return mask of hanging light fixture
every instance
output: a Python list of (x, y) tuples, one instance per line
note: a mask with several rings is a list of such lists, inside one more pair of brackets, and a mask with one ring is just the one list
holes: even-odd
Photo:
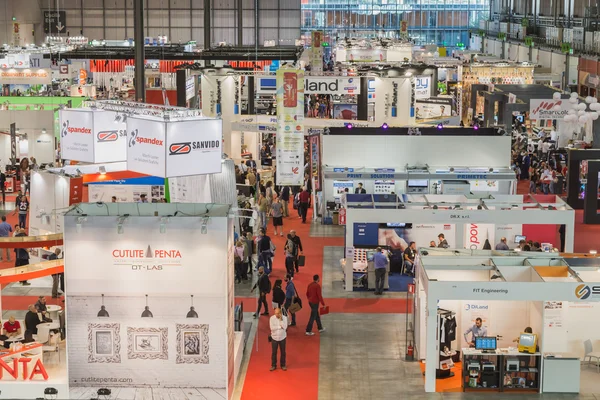
[(193, 303), (193, 295), (191, 295), (191, 304), (190, 309), (188, 312), (186, 316), (186, 318), (198, 318), (198, 315), (196, 311), (195, 310)]
[(104, 304), (104, 294), (101, 295), (102, 299), (102, 304), (100, 308), (100, 310), (97, 315), (97, 317), (109, 317), (109, 315), (108, 311), (106, 311)]
[(146, 303), (145, 308), (141, 315), (142, 318), (146, 317), (153, 318), (153, 315), (149, 308), (148, 303), (148, 296), (147, 294), (145, 295), (146, 299)]

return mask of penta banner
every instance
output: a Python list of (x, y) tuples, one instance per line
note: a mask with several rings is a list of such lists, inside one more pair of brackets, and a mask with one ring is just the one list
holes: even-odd
[(304, 179), (304, 107), (304, 73), (300, 70), (280, 68), (277, 72), (277, 115), (278, 119), (276, 141), (277, 181), (279, 185), (301, 186)]
[[(535, 120), (545, 120), (549, 119), (552, 120), (563, 119), (565, 115), (567, 115), (568, 111), (571, 107), (568, 101), (563, 99), (558, 100), (550, 99), (530, 99), (530, 113), (529, 118)], [(555, 106), (560, 106), (560, 111), (554, 111)]]
[(360, 94), (360, 78), (356, 77), (343, 78), (321, 77), (314, 77), (310, 76), (305, 78), (304, 93), (307, 94), (328, 94), (337, 95), (348, 94), (355, 95)]

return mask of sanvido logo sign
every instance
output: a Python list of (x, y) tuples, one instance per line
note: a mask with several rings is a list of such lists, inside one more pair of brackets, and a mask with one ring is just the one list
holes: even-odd
[(169, 146), (169, 155), (182, 155), (191, 153), (193, 151), (197, 151), (201, 153), (216, 151), (220, 151), (220, 141), (216, 140), (208, 140), (206, 141), (199, 141), (178, 143), (174, 143)]
[(575, 289), (575, 295), (577, 299), (582, 300), (590, 299), (591, 298), (600, 296), (600, 286), (591, 286), (583, 284), (579, 284)]

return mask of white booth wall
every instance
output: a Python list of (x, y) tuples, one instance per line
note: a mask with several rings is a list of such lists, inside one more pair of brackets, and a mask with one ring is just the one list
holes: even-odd
[[(99, 387), (91, 378), (101, 377), (111, 379), (111, 386), (126, 387), (176, 387), (229, 388), (229, 399), (233, 388), (234, 369), (233, 360), (233, 260), (229, 253), (233, 241), (232, 219), (224, 217), (210, 217), (207, 224), (208, 234), (202, 234), (197, 217), (172, 217), (166, 227), (166, 234), (159, 233), (161, 218), (150, 216), (130, 217), (124, 221), (122, 233), (118, 233), (116, 216), (87, 216), (83, 223), (75, 213), (65, 217), (65, 269), (66, 285), (71, 288), (67, 295), (69, 381), (72, 386)], [(185, 318), (192, 303), (191, 295), (198, 318)], [(146, 305), (153, 314), (152, 318), (140, 317)], [(97, 317), (102, 303), (110, 316)], [(112, 206), (105, 209), (108, 214), (116, 210)], [(143, 205), (154, 208), (161, 210), (160, 205)], [(189, 344), (193, 349), (192, 353), (185, 349)], [(110, 341), (100, 342), (103, 337), (109, 337)], [(189, 341), (196, 338), (196, 345)]]
[[(0, 111), (0, 130), (9, 133), (11, 123), (16, 123), (16, 126), (19, 130), (19, 134), (27, 134), (27, 139), (21, 139), (17, 137), (19, 144), (17, 147), (17, 157), (36, 157), (38, 164), (54, 162), (54, 111), (49, 108), (48, 110), (36, 111), (34, 110)], [(0, 135), (0, 161), (4, 165), (10, 162), (10, 135)], [(42, 133), (44, 128), (46, 133)]]
[[(408, 166), (423, 166), (428, 165), (430, 169), (455, 167), (488, 168), (507, 168), (510, 164), (511, 138), (506, 136), (477, 136), (467, 137), (445, 136), (404, 136), (322, 135), (322, 161), (323, 169), (332, 168), (355, 168), (355, 173), (360, 174), (357, 168), (390, 168), (401, 172)], [(375, 180), (364, 177), (335, 178), (323, 177), (323, 198), (327, 201), (334, 201), (334, 181), (348, 180), (354, 182), (354, 188), (361, 181), (368, 193), (374, 193)], [(511, 182), (506, 180), (498, 180), (497, 194), (510, 194)], [(405, 181), (396, 180), (396, 194), (403, 194), (406, 187)], [(443, 179), (441, 173), (437, 179)], [(472, 185), (474, 190), (477, 185)]]

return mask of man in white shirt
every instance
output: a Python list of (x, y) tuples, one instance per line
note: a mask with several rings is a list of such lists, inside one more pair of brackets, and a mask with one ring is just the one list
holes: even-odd
[(272, 348), (272, 365), (270, 371), (275, 371), (277, 364), (277, 349), (280, 348), (280, 366), (283, 371), (287, 371), (286, 362), (286, 341), (288, 322), (287, 317), (283, 315), (280, 308), (275, 308), (274, 314), (270, 319), (271, 340)]
[(543, 193), (547, 195), (549, 192), (549, 186), (552, 181), (552, 174), (549, 169), (548, 167), (545, 167), (540, 179), (542, 183), (542, 187)]

